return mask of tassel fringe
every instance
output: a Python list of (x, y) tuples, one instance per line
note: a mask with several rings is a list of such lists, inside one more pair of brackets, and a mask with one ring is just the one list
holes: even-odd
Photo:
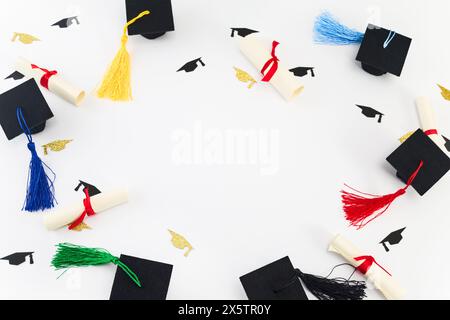
[(314, 40), (316, 43), (323, 44), (344, 45), (361, 43), (364, 36), (364, 34), (353, 29), (348, 28), (347, 26), (343, 25), (328, 12), (324, 12), (317, 17), (315, 22), (314, 29)]

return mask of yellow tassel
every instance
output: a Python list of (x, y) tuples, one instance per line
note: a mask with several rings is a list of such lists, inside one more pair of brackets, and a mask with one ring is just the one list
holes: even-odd
[(151, 12), (147, 10), (142, 12), (136, 17), (128, 22), (125, 26), (121, 41), (121, 46), (112, 63), (104, 77), (101, 85), (97, 92), (97, 96), (100, 98), (107, 98), (116, 101), (128, 101), (132, 99), (131, 80), (131, 67), (130, 56), (126, 48), (126, 45), (128, 40), (127, 31), (127, 27)]

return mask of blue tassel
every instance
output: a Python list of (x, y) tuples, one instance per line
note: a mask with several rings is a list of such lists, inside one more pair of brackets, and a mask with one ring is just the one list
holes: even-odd
[(314, 41), (317, 43), (324, 44), (345, 45), (352, 44), (361, 43), (364, 36), (364, 34), (339, 23), (329, 12), (324, 12), (317, 17), (315, 22), (314, 29)]
[[(42, 162), (37, 153), (35, 145), (32, 139), (30, 130), (24, 118), (21, 107), (16, 110), (18, 121), (28, 140), (28, 148), (31, 153), (31, 159), (29, 167), (27, 186), (27, 191), (25, 203), (22, 209), (29, 212), (41, 211), (55, 207), (56, 200), (54, 194), (55, 193), (54, 186), (54, 181), (56, 177), (55, 173), (43, 162)], [(53, 176), (53, 180), (49, 178), (45, 171), (45, 168), (49, 170)]]

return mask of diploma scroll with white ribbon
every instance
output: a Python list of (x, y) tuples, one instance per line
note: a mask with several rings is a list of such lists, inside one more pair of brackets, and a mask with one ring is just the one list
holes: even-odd
[[(260, 71), (261, 71), (265, 64), (272, 58), (271, 55), (272, 48), (270, 42), (265, 42), (254, 35), (250, 35), (240, 39), (239, 46), (241, 51), (254, 66)], [(304, 87), (296, 77), (290, 72), (279, 63), (277, 71), (269, 81), (282, 96), (288, 101), (299, 95), (303, 91)]]
[(420, 123), (421, 123), (421, 128), (429, 137), (433, 142), (437, 145), (447, 154), (447, 151), (445, 147), (445, 141), (438, 131), (437, 124), (435, 118), (435, 114), (430, 102), (428, 98), (424, 97), (420, 97), (416, 99), (416, 107)]
[[(404, 295), (404, 291), (395, 281), (391, 275), (390, 275), (376, 263), (372, 263), (365, 275), (374, 285), (377, 289), (381, 291), (388, 300), (400, 300)], [(340, 235), (337, 235), (332, 241), (329, 246), (329, 251), (335, 252), (339, 254), (355, 267), (360, 266), (363, 262), (355, 260), (355, 258), (367, 256), (365, 254), (346, 239)]]
[[(60, 208), (48, 213), (44, 217), (44, 225), (49, 230), (56, 230), (72, 223), (81, 216), (85, 209), (82, 199), (80, 201), (70, 206)], [(90, 197), (90, 203), (95, 213), (99, 213), (124, 203), (128, 201), (128, 191), (125, 189), (118, 189), (113, 191), (101, 193), (94, 196)]]
[(79, 106), (85, 97), (85, 92), (82, 90), (64, 80), (58, 73), (53, 73), (49, 74), (45, 68), (41, 68), (22, 58), (19, 58), (16, 64), (16, 70), (26, 76), (34, 78), (36, 82), (42, 85), (42, 80), (45, 79), (44, 81), (48, 82), (46, 89), (54, 93), (67, 101), (75, 106)]

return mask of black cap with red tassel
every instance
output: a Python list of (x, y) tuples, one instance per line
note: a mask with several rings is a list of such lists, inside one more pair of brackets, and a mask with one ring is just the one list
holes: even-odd
[(341, 192), (343, 207), (346, 217), (350, 224), (360, 229), (387, 211), (391, 204), (399, 197), (405, 194), (407, 189), (411, 186), (422, 196), (443, 177), (450, 168), (450, 159), (422, 130), (419, 129), (410, 137), (386, 159), (397, 171), (397, 176), (407, 185), (393, 193), (385, 195), (374, 195), (361, 192), (346, 186), (356, 192), (354, 193), (343, 190)]

